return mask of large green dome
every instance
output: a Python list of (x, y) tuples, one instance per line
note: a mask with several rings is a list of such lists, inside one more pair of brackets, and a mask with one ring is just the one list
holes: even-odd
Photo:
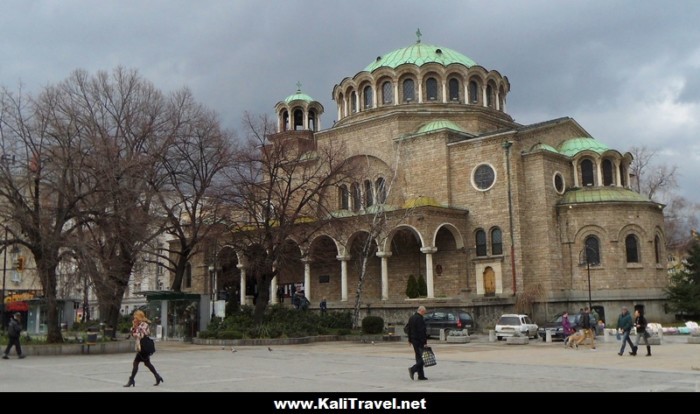
[(407, 47), (396, 50), (379, 57), (363, 70), (371, 72), (381, 67), (388, 67), (394, 69), (403, 64), (409, 63), (419, 66), (429, 63), (437, 63), (446, 66), (455, 63), (464, 65), (468, 68), (477, 64), (476, 62), (464, 55), (451, 49), (423, 43), (419, 39), (416, 43)]

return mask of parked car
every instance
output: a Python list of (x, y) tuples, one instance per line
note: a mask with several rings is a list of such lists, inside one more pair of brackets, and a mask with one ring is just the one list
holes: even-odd
[(426, 326), (427, 333), (429, 337), (439, 337), (441, 329), (445, 329), (445, 336), (452, 330), (460, 331), (465, 330), (469, 333), (473, 333), (476, 326), (472, 315), (467, 311), (459, 309), (435, 309), (428, 312), (424, 315), (424, 319)]
[[(564, 334), (562, 324), (562, 319), (563, 313), (557, 314), (542, 326), (539, 326), (538, 330), (538, 334), (540, 338), (544, 341), (546, 340), (546, 331), (550, 331), (552, 340), (564, 340)], [(576, 326), (575, 318), (571, 316), (573, 314), (569, 313), (569, 320), (572, 328), (575, 330), (579, 327)]]
[(501, 340), (505, 337), (511, 337), (520, 335), (535, 339), (538, 337), (538, 325), (533, 322), (528, 315), (520, 314), (502, 314), (496, 325), (495, 330), (497, 339)]

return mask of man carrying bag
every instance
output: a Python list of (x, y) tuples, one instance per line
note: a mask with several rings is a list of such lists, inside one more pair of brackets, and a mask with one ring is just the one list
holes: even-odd
[(429, 379), (424, 374), (424, 368), (423, 353), (427, 343), (427, 334), (426, 327), (423, 316), (426, 312), (426, 308), (421, 305), (418, 308), (415, 314), (410, 317), (408, 324), (408, 340), (410, 345), (412, 345), (414, 350), (416, 363), (408, 369), (410, 377), (413, 381), (416, 373), (418, 373), (418, 380), (425, 380)]

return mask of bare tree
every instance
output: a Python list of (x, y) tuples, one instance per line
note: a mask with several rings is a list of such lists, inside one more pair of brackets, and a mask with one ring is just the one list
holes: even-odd
[(29, 250), (34, 257), (37, 275), (41, 283), (47, 312), (47, 342), (59, 344), (63, 340), (59, 325), (56, 272), (69, 239), (85, 219), (83, 200), (98, 191), (93, 176), (79, 167), (85, 163), (91, 150), (90, 143), (78, 122), (76, 105), (72, 102), (66, 84), (46, 87), (37, 99), (3, 89), (0, 95), (0, 144), (4, 158), (13, 161), (0, 164), (0, 216), (10, 237), (3, 241), (5, 245), (18, 244)]
[(292, 235), (298, 244), (303, 244), (321, 229), (328, 225), (329, 211), (326, 194), (330, 191), (334, 191), (348, 173), (348, 165), (342, 148), (337, 148), (330, 144), (318, 147), (308, 131), (287, 131), (276, 135), (273, 122), (265, 116), (254, 117), (246, 112), (243, 119), (247, 137), (244, 146), (238, 153), (229, 177), (228, 201), (233, 207), (234, 214), (230, 217), (231, 244), (244, 253), (257, 284), (258, 294), (254, 313), (255, 321), (261, 321), (269, 300), (271, 282), (281, 268), (293, 257), (287, 243)]
[(164, 232), (174, 237), (175, 248), (151, 251), (154, 257), (158, 257), (174, 275), (171, 285), (172, 291), (180, 291), (183, 278), (190, 258), (200, 251), (201, 241), (211, 238), (226, 218), (220, 196), (224, 170), (230, 167), (233, 159), (233, 136), (229, 133), (221, 130), (217, 115), (195, 102), (188, 90), (175, 95), (174, 100), (177, 111), (176, 128), (167, 148), (156, 158), (159, 172), (152, 177), (151, 183), (153, 190), (158, 196), (159, 208), (165, 218), (167, 225)]
[(698, 224), (698, 213), (700, 206), (696, 203), (691, 202), (677, 193), (678, 188), (677, 177), (677, 167), (660, 164), (653, 162), (657, 155), (656, 151), (644, 147), (634, 147), (629, 151), (635, 159), (630, 167), (630, 173), (633, 177), (632, 184), (636, 191), (647, 196), (654, 201), (666, 204), (664, 211), (664, 222), (667, 247), (679, 248), (685, 250), (684, 246), (692, 240), (688, 229), (697, 228)]
[[(24, 105), (21, 99), (6, 91), (2, 94), (2, 135), (3, 153), (18, 162), (0, 167), (0, 198), (3, 202), (0, 213), (13, 236), (7, 243), (24, 243), (34, 256), (47, 300), (49, 341), (61, 341), (56, 304), (56, 267), (67, 256), (81, 268), (79, 274), (88, 274), (98, 299), (101, 319), (116, 326), (120, 305), (136, 263), (151, 241), (172, 226), (172, 212), (163, 201), (162, 192), (186, 194), (193, 188), (172, 177), (176, 173), (186, 182), (187, 167), (172, 167), (189, 156), (196, 158), (203, 152), (215, 152), (222, 148), (208, 137), (219, 138), (218, 123), (213, 114), (196, 104), (186, 89), (166, 97), (134, 70), (118, 68), (110, 73), (99, 71), (94, 77), (79, 69), (57, 86), (47, 87), (40, 97)], [(193, 148), (182, 145), (189, 141), (196, 142)], [(186, 200), (185, 204), (192, 205), (196, 201)]]

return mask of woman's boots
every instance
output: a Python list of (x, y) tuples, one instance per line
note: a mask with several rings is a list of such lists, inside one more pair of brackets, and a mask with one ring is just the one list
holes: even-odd
[(127, 383), (127, 384), (124, 385), (124, 387), (128, 387), (135, 386), (135, 381), (133, 376), (131, 377), (130, 377)]
[(651, 347), (648, 345), (646, 346), (647, 352), (646, 356), (650, 356), (652, 355), (651, 352)]
[(155, 373), (156, 383), (155, 382), (154, 386), (158, 386), (161, 382), (164, 382), (163, 378), (159, 375), (160, 374)]

